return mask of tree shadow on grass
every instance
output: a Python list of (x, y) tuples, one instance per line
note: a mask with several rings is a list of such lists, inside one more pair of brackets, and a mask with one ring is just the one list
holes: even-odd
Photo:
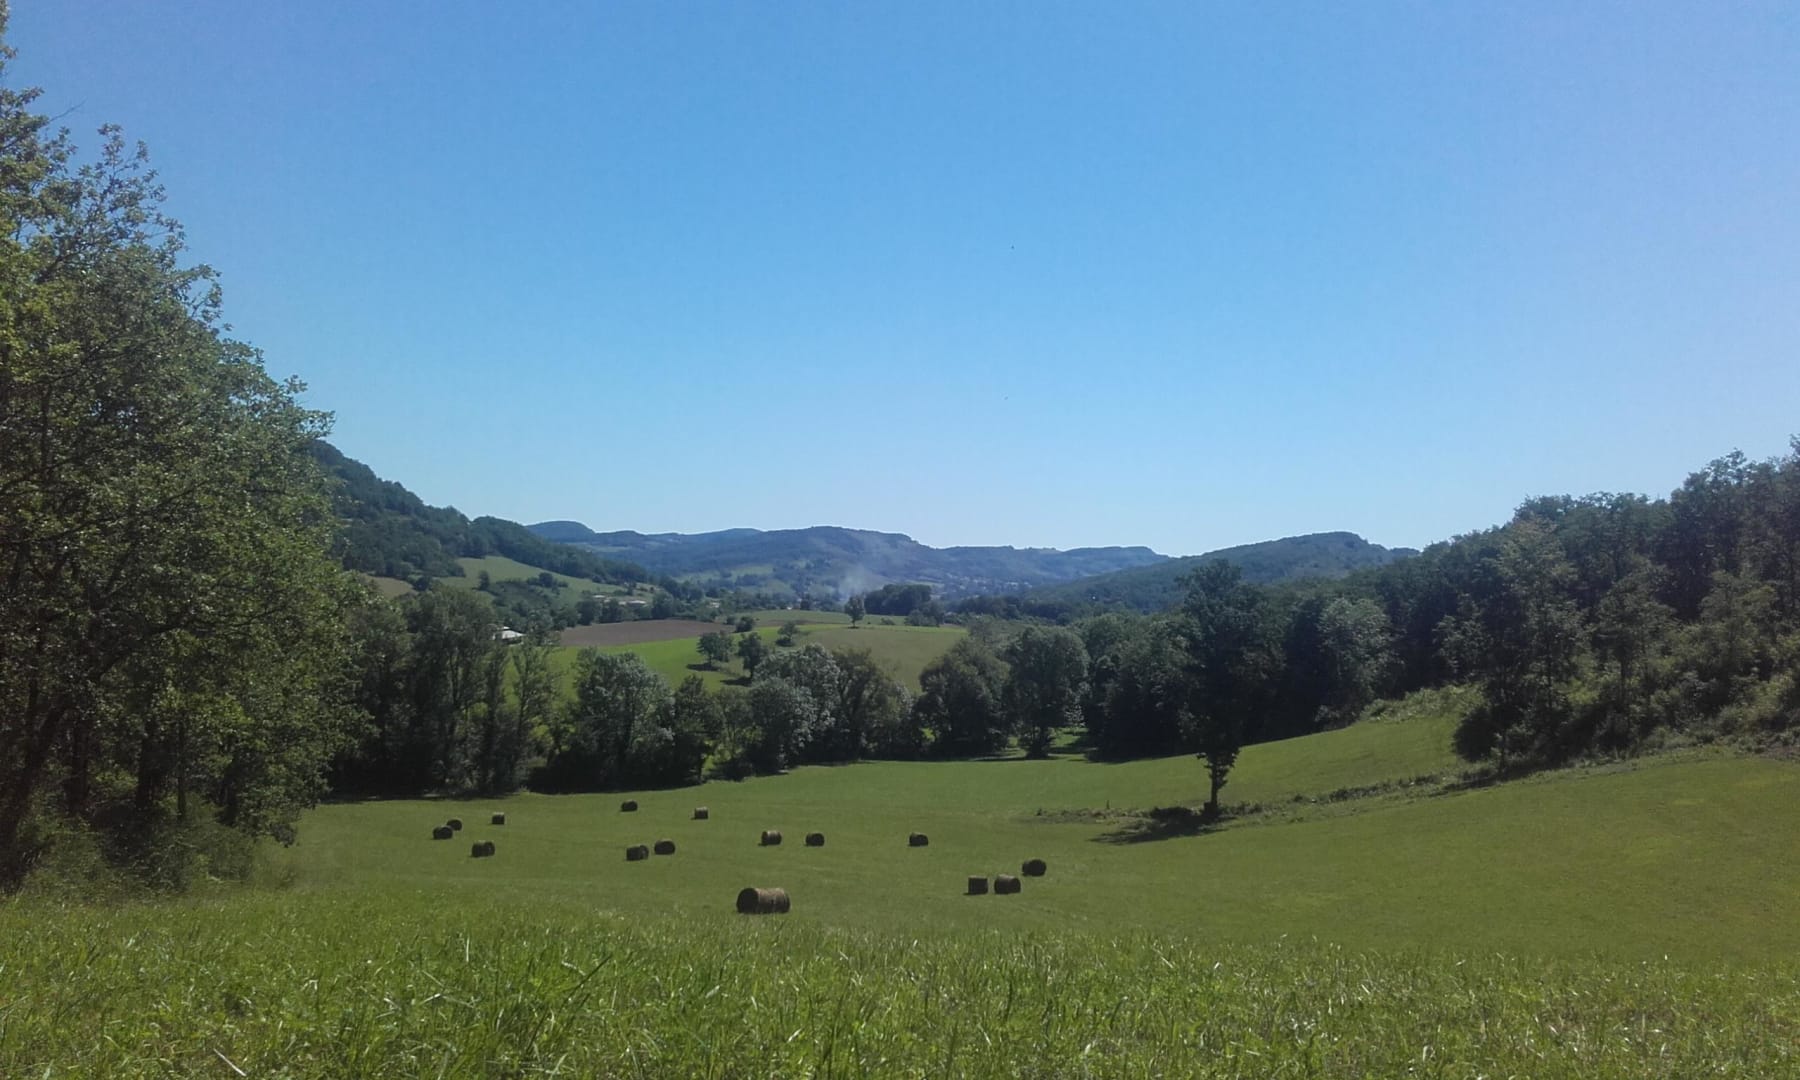
[(1229, 815), (1208, 813), (1187, 807), (1159, 807), (1142, 814), (1134, 814), (1112, 829), (1094, 838), (1096, 842), (1114, 844), (1132, 844), (1168, 840), (1203, 835), (1221, 830), (1229, 820)]

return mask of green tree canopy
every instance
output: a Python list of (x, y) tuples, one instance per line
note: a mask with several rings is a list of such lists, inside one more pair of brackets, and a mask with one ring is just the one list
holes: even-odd
[(1081, 637), (1066, 628), (1028, 626), (1010, 640), (1004, 653), (1009, 669), (1003, 697), (1012, 727), (1021, 733), (1029, 757), (1045, 756), (1056, 729), (1080, 722), (1080, 707), (1088, 670), (1088, 657)]
[(327, 552), (332, 520), (309, 446), (326, 430), (326, 417), (299, 404), (300, 384), (270, 378), (257, 351), (224, 335), (219, 294), (209, 269), (186, 262), (181, 228), (162, 211), (162, 193), (141, 149), (105, 127), (97, 156), (82, 164), (70, 140), (32, 110), (37, 92), (11, 88), (8, 51), (0, 62), (0, 575), (0, 884), (17, 881), (42, 849), (46, 823), (120, 821), (138, 838), (161, 823), (205, 811), (237, 829), (286, 836), (296, 811), (322, 793), (327, 763), (346, 737), (342, 620), (353, 594)]

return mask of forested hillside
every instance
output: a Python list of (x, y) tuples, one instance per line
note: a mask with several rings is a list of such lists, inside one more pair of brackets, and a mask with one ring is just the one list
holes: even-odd
[(607, 557), (629, 559), (659, 573), (692, 578), (706, 586), (836, 600), (890, 583), (922, 583), (932, 585), (941, 599), (988, 591), (1007, 591), (1167, 561), (1167, 557), (1144, 547), (1104, 547), (1067, 550), (989, 546), (931, 548), (901, 534), (825, 526), (771, 531), (736, 529), (700, 534), (596, 533), (575, 522), (554, 520), (529, 527), (542, 538), (583, 546)]
[(520, 524), (493, 517), (468, 518), (453, 508), (430, 507), (400, 483), (379, 478), (367, 465), (347, 457), (323, 439), (313, 442), (311, 453), (329, 477), (332, 508), (344, 524), (335, 547), (346, 568), (374, 575), (412, 580), (418, 577), (460, 576), (464, 571), (454, 560), (498, 555), (556, 573), (607, 583), (644, 582), (653, 577), (644, 567), (543, 538)]
[(1145, 613), (1165, 610), (1177, 604), (1183, 595), (1182, 579), (1204, 563), (1221, 560), (1235, 565), (1247, 583), (1263, 585), (1310, 579), (1335, 579), (1368, 567), (1382, 566), (1418, 553), (1410, 548), (1384, 548), (1350, 532), (1327, 532), (1254, 543), (1097, 575), (1066, 583), (1034, 587), (1018, 594), (1016, 603), (975, 602), (971, 610), (1016, 612), (1053, 617), (1089, 610), (1119, 608)]
[(1194, 749), (1228, 769), (1237, 745), (1351, 723), (1375, 700), (1443, 684), (1466, 684), (1479, 696), (1454, 733), (1458, 752), (1503, 774), (1692, 739), (1785, 737), (1800, 724), (1800, 445), (1791, 454), (1759, 463), (1734, 452), (1693, 474), (1665, 500), (1625, 494), (1539, 497), (1525, 502), (1508, 524), (1433, 545), (1416, 557), (1335, 580), (1254, 586), (1230, 562), (1210, 560), (1184, 579), (1180, 605), (1155, 618), (1111, 613), (1077, 623), (1089, 662), (1083, 708), (1095, 743), (1108, 753), (1130, 756)]

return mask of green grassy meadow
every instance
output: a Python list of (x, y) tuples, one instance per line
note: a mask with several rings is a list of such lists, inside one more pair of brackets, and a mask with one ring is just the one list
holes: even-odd
[[(1800, 1072), (1800, 762), (1700, 749), (1468, 790), (1418, 777), (1455, 778), (1448, 742), (1460, 698), (1428, 693), (1347, 729), (1246, 748), (1224, 794), (1260, 808), (1211, 831), (1142, 839), (1140, 809), (1197, 803), (1205, 792), (1202, 765), (1188, 757), (1100, 765), (1077, 757), (803, 768), (785, 776), (636, 793), (332, 804), (308, 813), (295, 847), (269, 852), (263, 887), (162, 903), (61, 907), (27, 897), (0, 907), (0, 1076), (234, 1075), (357, 1076), (790, 1076), (1779, 1077)], [(963, 896), (967, 876), (1012, 872), (1029, 856), (1050, 864), (1016, 896)], [(734, 894), (747, 885), (787, 888), (793, 913), (761, 919), (734, 914)], [(673, 838), (676, 854), (628, 864), (625, 845)], [(468, 823), (455, 841), (432, 842), (429, 828), (453, 815)], [(493, 859), (469, 858), (471, 840), (496, 841)], [(756, 843), (768, 827), (786, 834), (779, 848)]]
[[(455, 561), (465, 570), (461, 577), (448, 577), (437, 579), (451, 587), (472, 589), (478, 587), (480, 574), (485, 571), (493, 582), (512, 581), (534, 581), (544, 572), (541, 568), (496, 555), (479, 558), (460, 558)], [(561, 585), (556, 594), (572, 606), (586, 595), (626, 595), (628, 591), (624, 586), (599, 584), (593, 581), (552, 572), (552, 577)], [(654, 587), (645, 586), (639, 589), (638, 595), (647, 599), (657, 591)]]
[[(529, 1077), (1313, 1077), (1514, 1077), (1614, 1080), (1716, 1076), (1761, 1080), (1795, 1075), (1800, 982), (1791, 961), (1750, 968), (1439, 954), (1418, 950), (1375, 954), (1308, 940), (1246, 945), (1211, 936), (981, 932), (948, 935), (845, 931), (789, 919), (625, 917), (570, 899), (362, 895), (261, 896), (160, 908), (78, 909), (46, 919), (0, 909), (8, 983), (0, 992), (0, 1072), (7, 1076)], [(969, 904), (1028, 903), (1030, 893)]]
[[(951, 627), (867, 626), (853, 628), (846, 624), (803, 625), (798, 644), (817, 643), (829, 649), (867, 648), (894, 678), (916, 691), (921, 670), (933, 659), (951, 647), (967, 631)], [(741, 664), (735, 660), (715, 670), (702, 670), (697, 637), (601, 647), (601, 651), (611, 653), (634, 652), (673, 686), (697, 673), (713, 688), (744, 677)], [(762, 636), (773, 650), (780, 626), (761, 619), (753, 632)], [(578, 649), (558, 649), (553, 661), (561, 672), (572, 669)]]

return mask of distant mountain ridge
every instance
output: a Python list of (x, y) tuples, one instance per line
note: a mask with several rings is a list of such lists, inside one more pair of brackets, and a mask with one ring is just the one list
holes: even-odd
[(1126, 569), (1066, 583), (1026, 589), (1019, 599), (1040, 604), (1119, 606), (1145, 612), (1164, 610), (1182, 598), (1181, 578), (1203, 564), (1220, 560), (1236, 564), (1247, 582), (1267, 585), (1311, 578), (1335, 579), (1369, 567), (1379, 567), (1419, 553), (1416, 549), (1386, 547), (1371, 543), (1355, 533), (1338, 531), (1302, 535), (1232, 547), (1194, 556), (1170, 559), (1154, 565)]
[(342, 522), (337, 551), (347, 567), (376, 575), (407, 579), (461, 575), (456, 559), (498, 554), (541, 569), (602, 582), (659, 581), (674, 588), (678, 577), (699, 585), (836, 599), (894, 584), (925, 583), (948, 602), (979, 594), (1019, 595), (1032, 601), (1073, 606), (1100, 605), (1156, 610), (1180, 598), (1179, 578), (1201, 562), (1222, 558), (1238, 564), (1249, 582), (1272, 583), (1306, 577), (1337, 577), (1415, 553), (1371, 544), (1351, 532), (1323, 533), (1240, 546), (1198, 556), (1172, 558), (1140, 545), (1067, 549), (996, 546), (929, 547), (903, 534), (829, 526), (767, 531), (740, 527), (699, 534), (615, 532), (598, 533), (574, 521), (549, 521), (527, 526), (491, 517), (468, 518), (451, 507), (430, 507), (398, 482), (386, 480), (322, 440), (313, 445), (313, 457), (331, 480), (333, 507)]
[(927, 583), (946, 599), (984, 592), (1010, 592), (1169, 561), (1169, 557), (1142, 546), (1057, 549), (971, 546), (932, 548), (902, 534), (828, 526), (781, 530), (731, 529), (699, 534), (617, 532), (597, 533), (574, 521), (549, 521), (528, 526), (537, 536), (644, 566), (653, 572), (696, 579), (702, 584), (841, 598), (892, 583)]
[(932, 548), (902, 534), (827, 526), (769, 531), (741, 528), (694, 534), (618, 531), (598, 533), (575, 521), (546, 521), (528, 527), (540, 537), (642, 565), (653, 572), (728, 587), (840, 598), (892, 583), (927, 583), (946, 601), (979, 594), (1017, 594), (1032, 600), (1078, 606), (1088, 604), (1158, 610), (1180, 599), (1179, 578), (1200, 563), (1221, 558), (1239, 565), (1247, 581), (1265, 584), (1312, 577), (1333, 578), (1415, 554), (1411, 549), (1381, 547), (1349, 532), (1327, 532), (1244, 545), (1177, 559), (1141, 546), (1059, 549), (969, 546)]

